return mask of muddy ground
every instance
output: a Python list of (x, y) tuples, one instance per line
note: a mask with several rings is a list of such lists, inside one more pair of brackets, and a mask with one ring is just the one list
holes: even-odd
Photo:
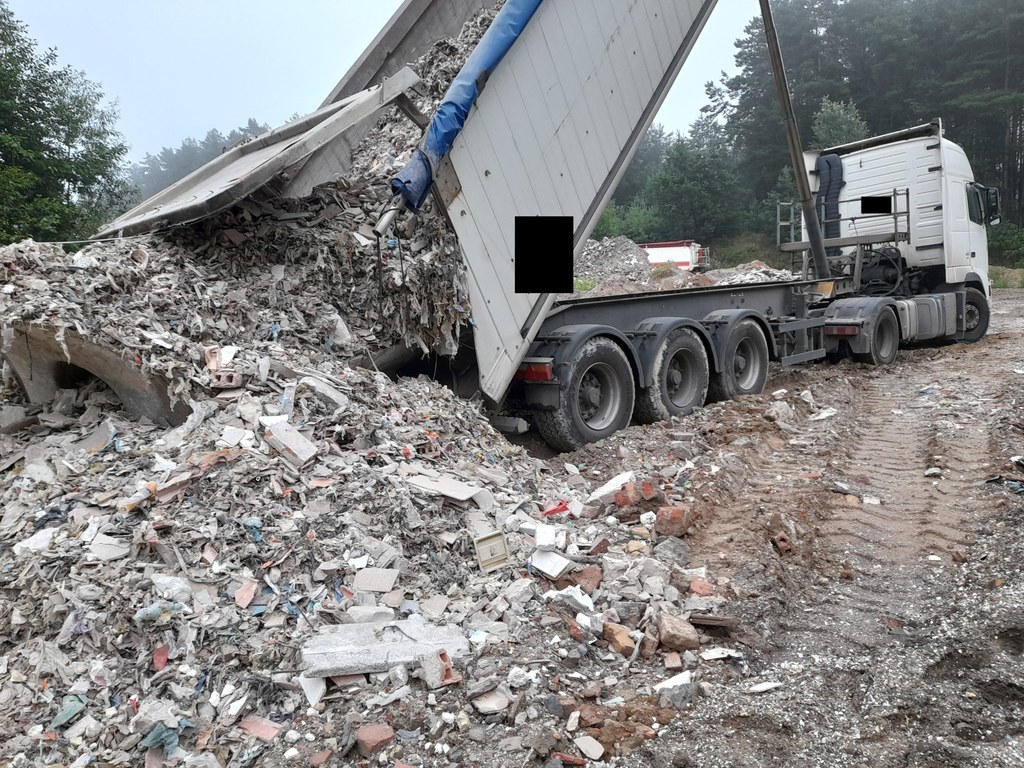
[[(296, 533), (276, 560), (240, 532), (217, 538), (224, 553), (258, 572), (281, 562), (280, 580), (301, 590), (328, 553), (340, 558), (361, 538), (353, 507), (371, 530), (408, 548), (400, 598), (452, 598), (443, 617), (478, 643), (458, 670), (463, 682), (434, 691), (400, 663), (386, 673), (334, 680), (324, 700), (310, 706), (294, 681), (300, 648), (316, 630), (308, 616), (269, 628), (239, 605), (234, 576), (220, 576), (213, 600), (231, 645), (212, 632), (160, 671), (152, 648), (168, 630), (119, 629), (114, 643), (58, 638), (63, 619), (43, 621), (26, 606), (56, 591), (44, 580), (27, 589), (15, 583), (44, 553), (11, 560), (0, 615), (0, 702), (10, 709), (20, 691), (30, 703), (0, 724), (10, 735), (0, 749), (0, 766), (179, 765), (191, 768), (271, 768), (290, 766), (553, 768), (582, 764), (582, 736), (599, 740), (591, 766), (722, 768), (753, 767), (1024, 767), (1024, 457), (1024, 359), (1024, 290), (997, 290), (990, 334), (980, 342), (904, 349), (895, 364), (881, 369), (850, 362), (773, 370), (764, 394), (709, 406), (683, 419), (628, 430), (568, 455), (530, 447), (539, 464), (442, 397), (433, 381), (372, 385), (395, 402), (434, 401), (466, 422), (453, 455), (471, 463), (487, 452), (510, 477), (496, 492), (529, 485), (531, 517), (562, 525), (573, 537), (604, 544), (607, 556), (580, 557), (604, 582), (591, 584), (596, 609), (568, 608), (541, 595), (579, 582), (587, 568), (553, 583), (525, 565), (534, 545), (520, 532), (509, 532), (510, 567), (479, 574), (473, 553), (403, 529), (384, 532), (388, 499), (374, 484), (369, 449), (349, 452), (364, 474), (341, 492), (307, 534)], [(696, 524), (682, 540), (609, 503), (582, 517), (541, 515), (565, 488), (581, 499), (626, 469), (654, 484)], [(24, 641), (66, 648), (91, 696), (93, 726), (75, 737), (52, 723), (72, 678), (50, 691), (25, 686), (41, 675)], [(261, 510), (262, 459), (250, 456), (252, 474), (210, 473), (192, 501), (165, 511), (188, 533), (214, 494), (243, 494), (245, 514)], [(650, 610), (701, 617), (698, 645), (681, 658), (693, 681), (660, 698), (656, 686), (677, 674), (664, 633), (646, 621)], [(181, 750), (159, 760), (128, 712), (132, 693), (180, 713)], [(136, 577), (106, 594), (113, 626), (122, 626), (148, 601)], [(213, 693), (191, 679), (208, 668), (213, 691), (246, 686), (245, 710), (212, 715)], [(639, 629), (644, 640), (629, 659), (604, 633), (580, 629), (596, 617), (600, 626)], [(102, 653), (119, 675), (102, 691), (81, 672)], [(383, 747), (355, 746), (357, 729), (387, 725), (393, 732)], [(655, 575), (630, 585), (613, 572), (626, 560)], [(424, 507), (421, 515), (453, 529), (463, 514)], [(251, 715), (273, 734), (259, 738), (235, 722)], [(132, 568), (153, 568), (156, 555), (139, 549)], [(25, 433), (25, 449), (62, 435)], [(69, 548), (83, 527), (60, 522)], [(120, 415), (126, 442), (140, 442), (127, 417)], [(196, 543), (183, 537), (180, 545), (198, 559)], [(443, 474), (462, 464), (436, 460)], [(389, 438), (396, 450), (412, 438)], [(338, 618), (328, 610), (316, 622)]]
[[(979, 344), (904, 349), (894, 365), (880, 370), (852, 362), (773, 371), (764, 396), (715, 406), (674, 424), (627, 430), (603, 446), (581, 450), (570, 457), (584, 472), (603, 465), (610, 472), (623, 458), (672, 453), (673, 431), (693, 431), (724, 459), (720, 473), (694, 485), (704, 517), (690, 543), (694, 565), (706, 565), (742, 626), (733, 636), (745, 654), (704, 679), (701, 698), (657, 738), (615, 764), (716, 767), (741, 766), (1024, 766), (1024, 494), (1022, 463), (1010, 460), (1024, 451), (1024, 290), (997, 290), (990, 332)], [(791, 422), (768, 423), (762, 415), (776, 390), (810, 391), (817, 414), (836, 413), (815, 422), (797, 413)], [(753, 685), (770, 682), (782, 684), (764, 693), (749, 693)]]

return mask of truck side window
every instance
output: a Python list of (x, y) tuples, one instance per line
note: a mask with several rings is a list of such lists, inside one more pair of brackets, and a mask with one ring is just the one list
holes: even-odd
[(968, 184), (966, 188), (968, 203), (969, 218), (974, 223), (984, 225), (985, 223), (984, 208), (979, 189), (974, 184)]

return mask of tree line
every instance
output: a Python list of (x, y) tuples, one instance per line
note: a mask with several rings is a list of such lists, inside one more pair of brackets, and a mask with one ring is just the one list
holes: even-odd
[[(1024, 4), (993, 0), (774, 0), (773, 8), (802, 141), (811, 149), (824, 147), (942, 119), (947, 137), (964, 147), (979, 182), (1002, 190), (1004, 222), (989, 231), (994, 261), (1024, 266), (1024, 55)], [(649, 132), (596, 231), (599, 235), (625, 234), (640, 242), (692, 238), (708, 244), (743, 233), (774, 234), (775, 201), (793, 198), (786, 141), (760, 20), (754, 18), (736, 44), (737, 74), (706, 86), (710, 104), (686, 135), (669, 135), (657, 126)]]
[[(943, 118), (947, 136), (965, 148), (979, 182), (1002, 190), (1005, 223), (992, 228), (990, 240), (995, 262), (1024, 263), (1024, 50), (1024, 4), (990, 0), (772, 0), (800, 131), (806, 146), (820, 148)], [(105, 104), (100, 89), (81, 73), (60, 66), (54, 50), (40, 52), (25, 30), (0, 0), (0, 241), (27, 237), (56, 240), (88, 236), (102, 222), (177, 180), (233, 144), (267, 130), (254, 119), (226, 134), (211, 129), (202, 140), (189, 138), (133, 164), (126, 161), (127, 146), (116, 130), (116, 107)], [(656, 126), (649, 131), (594, 232), (599, 236), (624, 234), (640, 242), (692, 238), (708, 245), (743, 234), (775, 235), (775, 200), (793, 198), (792, 175), (760, 19), (754, 18), (736, 43), (736, 74), (706, 85), (710, 105), (684, 135)]]

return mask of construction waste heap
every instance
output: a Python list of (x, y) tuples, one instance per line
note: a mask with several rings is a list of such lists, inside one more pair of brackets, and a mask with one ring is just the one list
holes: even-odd
[[(453, 349), (468, 318), (458, 247), (440, 215), (430, 211), (398, 220), (398, 237), (379, 246), (370, 229), (389, 195), (387, 180), (419, 133), (396, 112), (361, 146), (353, 176), (319, 187), (305, 200), (247, 201), (206, 221), (158, 234), (89, 245), (75, 253), (29, 241), (0, 248), (0, 315), (7, 357), (32, 368), (32, 349), (111, 357), (109, 376), (94, 377), (71, 365), (17, 381), (5, 364), (0, 422), (0, 765), (228, 767), (344, 764), (370, 758), (382, 765), (523, 762), (524, 754), (552, 767), (627, 754), (659, 735), (719, 672), (717, 665), (742, 658), (720, 591), (703, 568), (692, 568), (684, 535), (697, 519), (696, 492), (719, 468), (697, 434), (666, 425), (674, 460), (657, 466), (630, 451), (609, 460), (637, 466), (618, 475), (589, 448), (553, 464), (533, 458), (498, 435), (475, 404), (424, 378), (395, 380), (351, 363), (400, 343), (422, 349)], [(416, 67), (429, 88), (423, 108), (429, 112), (494, 14), (490, 12), (468, 25), (459, 39), (440, 42)], [(47, 406), (29, 404), (18, 384), (55, 388)], [(142, 373), (119, 393), (108, 386), (121, 363)]]

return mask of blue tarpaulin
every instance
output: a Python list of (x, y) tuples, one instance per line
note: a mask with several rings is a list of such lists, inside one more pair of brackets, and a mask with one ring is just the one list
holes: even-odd
[(449, 88), (429, 125), (423, 140), (409, 162), (391, 181), (392, 192), (402, 194), (409, 208), (415, 211), (421, 207), (431, 186), (433, 175), (442, 159), (449, 151), (462, 128), (482, 85), (518, 38), (543, 0), (507, 0)]

